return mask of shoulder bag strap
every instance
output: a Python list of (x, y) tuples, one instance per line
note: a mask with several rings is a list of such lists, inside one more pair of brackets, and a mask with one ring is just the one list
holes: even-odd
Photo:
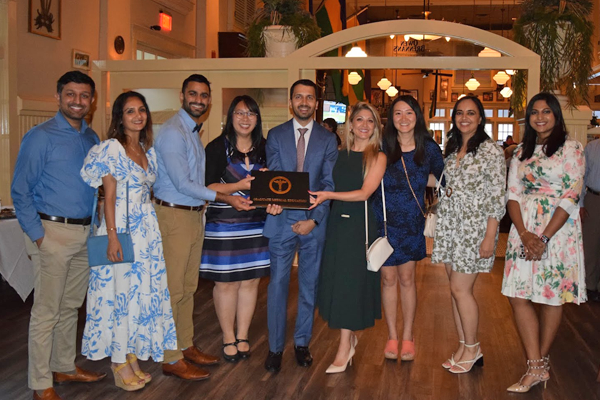
[(421, 206), (415, 194), (411, 184), (409, 178), (406, 167), (405, 162), (403, 156), (401, 156), (401, 159), (403, 166), (406, 178), (408, 182), (409, 186), (410, 189), (420, 210), (424, 217), (426, 217), (426, 215)]
[[(99, 189), (96, 189), (93, 202), (93, 207), (92, 212), (90, 229), (89, 236), (92, 238), (95, 225), (97, 213), (97, 209), (99, 193)], [(128, 201), (129, 197), (128, 188), (128, 180), (126, 183), (126, 196), (127, 206), (126, 233), (129, 234), (130, 232), (129, 218)]]
[[(387, 222), (386, 209), (385, 196), (383, 179), (383, 177), (381, 181), (382, 199), (383, 210), (384, 224), (384, 236), (388, 237), (387, 236)], [(369, 201), (365, 200), (365, 238), (366, 236), (365, 247), (367, 251), (368, 249), (368, 242), (369, 244), (368, 235), (368, 202)]]

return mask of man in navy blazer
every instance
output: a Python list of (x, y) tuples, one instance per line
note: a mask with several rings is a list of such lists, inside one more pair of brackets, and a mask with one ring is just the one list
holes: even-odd
[[(307, 367), (312, 364), (312, 357), (308, 348), (312, 333), (317, 286), (330, 203), (325, 202), (310, 211), (286, 209), (278, 216), (268, 215), (263, 234), (270, 239), (269, 246), (271, 257), (271, 271), (267, 304), (269, 339), (269, 353), (265, 363), (265, 369), (274, 372), (279, 371), (285, 342), (288, 291), (292, 261), (297, 250), (299, 254), (298, 279), (299, 283), (298, 308), (294, 337), (296, 359), (299, 365)], [(274, 171), (301, 171), (309, 173), (310, 191), (322, 190), (334, 191), (332, 172), (338, 153), (335, 136), (315, 122), (313, 117), (317, 107), (316, 84), (308, 79), (301, 79), (293, 84), (290, 90), (290, 104), (294, 117), (289, 121), (270, 130), (267, 138), (266, 149), (268, 168)]]

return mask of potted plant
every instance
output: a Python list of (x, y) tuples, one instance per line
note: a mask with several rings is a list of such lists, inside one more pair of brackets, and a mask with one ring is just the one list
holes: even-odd
[[(304, 9), (300, 0), (263, 0), (263, 8), (259, 9), (255, 17), (248, 27), (247, 34), (248, 43), (247, 54), (252, 57), (266, 57), (282, 56), (321, 37), (321, 31), (312, 15)], [(273, 50), (269, 47), (272, 40), (289, 46), (288, 50), (277, 49)]]
[[(592, 4), (591, 0), (523, 0), (522, 5), (522, 14), (513, 27), (515, 41), (540, 55), (541, 61), (540, 87), (542, 91), (556, 92), (565, 95), (568, 106), (573, 107), (578, 104), (589, 103), (588, 84), (593, 58), (592, 36), (594, 28), (592, 22), (587, 18), (591, 15)], [(526, 71), (519, 71), (514, 77), (513, 85), (514, 91), (512, 99), (512, 106), (517, 111), (522, 111), (526, 98)]]

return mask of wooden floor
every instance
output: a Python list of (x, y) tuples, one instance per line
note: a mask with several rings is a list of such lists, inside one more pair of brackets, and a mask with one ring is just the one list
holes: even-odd
[[(208, 381), (188, 382), (161, 375), (160, 365), (151, 362), (143, 363), (143, 367), (153, 375), (153, 380), (143, 391), (127, 393), (114, 387), (111, 376), (96, 384), (71, 384), (58, 387), (57, 391), (65, 400), (118, 399), (167, 400), (172, 399), (390, 399), (423, 400), (464, 399), (506, 399), (587, 400), (600, 399), (600, 384), (595, 383), (600, 359), (600, 303), (590, 303), (580, 306), (568, 305), (551, 354), (551, 377), (546, 390), (540, 384), (527, 394), (508, 394), (505, 389), (519, 379), (525, 368), (525, 357), (513, 321), (509, 303), (500, 293), (503, 259), (498, 258), (492, 274), (481, 274), (475, 287), (480, 309), (480, 337), (486, 365), (464, 375), (453, 375), (439, 366), (456, 347), (457, 339), (453, 324), (447, 278), (442, 268), (431, 265), (428, 258), (419, 263), (417, 277), (419, 303), (415, 325), (416, 358), (414, 362), (395, 363), (382, 359), (386, 337), (385, 320), (378, 321), (375, 327), (358, 333), (359, 342), (353, 365), (343, 374), (326, 375), (325, 370), (333, 359), (337, 346), (338, 332), (329, 329), (317, 314), (310, 348), (315, 361), (309, 369), (296, 366), (292, 345), (292, 334), (296, 307), (297, 281), (293, 274), (288, 317), (288, 337), (281, 373), (273, 374), (264, 371), (263, 364), (267, 351), (266, 296), (267, 278), (261, 282), (257, 311), (250, 332), (253, 355), (247, 360), (235, 364), (223, 363), (210, 369), (213, 374)], [(32, 393), (27, 387), (27, 334), (31, 297), (25, 304), (4, 282), (0, 287), (0, 399), (20, 400), (31, 399)], [(221, 337), (212, 299), (212, 283), (202, 280), (196, 298), (195, 323), (197, 344), (214, 355), (220, 352)], [(76, 363), (85, 368), (110, 373), (108, 360), (93, 362), (79, 356)], [(79, 347), (84, 316), (81, 312), (78, 340)]]

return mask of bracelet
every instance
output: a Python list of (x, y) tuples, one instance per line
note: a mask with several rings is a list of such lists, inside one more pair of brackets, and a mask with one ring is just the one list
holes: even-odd
[(115, 231), (118, 229), (114, 228), (107, 228), (107, 231)]
[(549, 242), (550, 238), (545, 235), (542, 234), (539, 238), (545, 245)]

